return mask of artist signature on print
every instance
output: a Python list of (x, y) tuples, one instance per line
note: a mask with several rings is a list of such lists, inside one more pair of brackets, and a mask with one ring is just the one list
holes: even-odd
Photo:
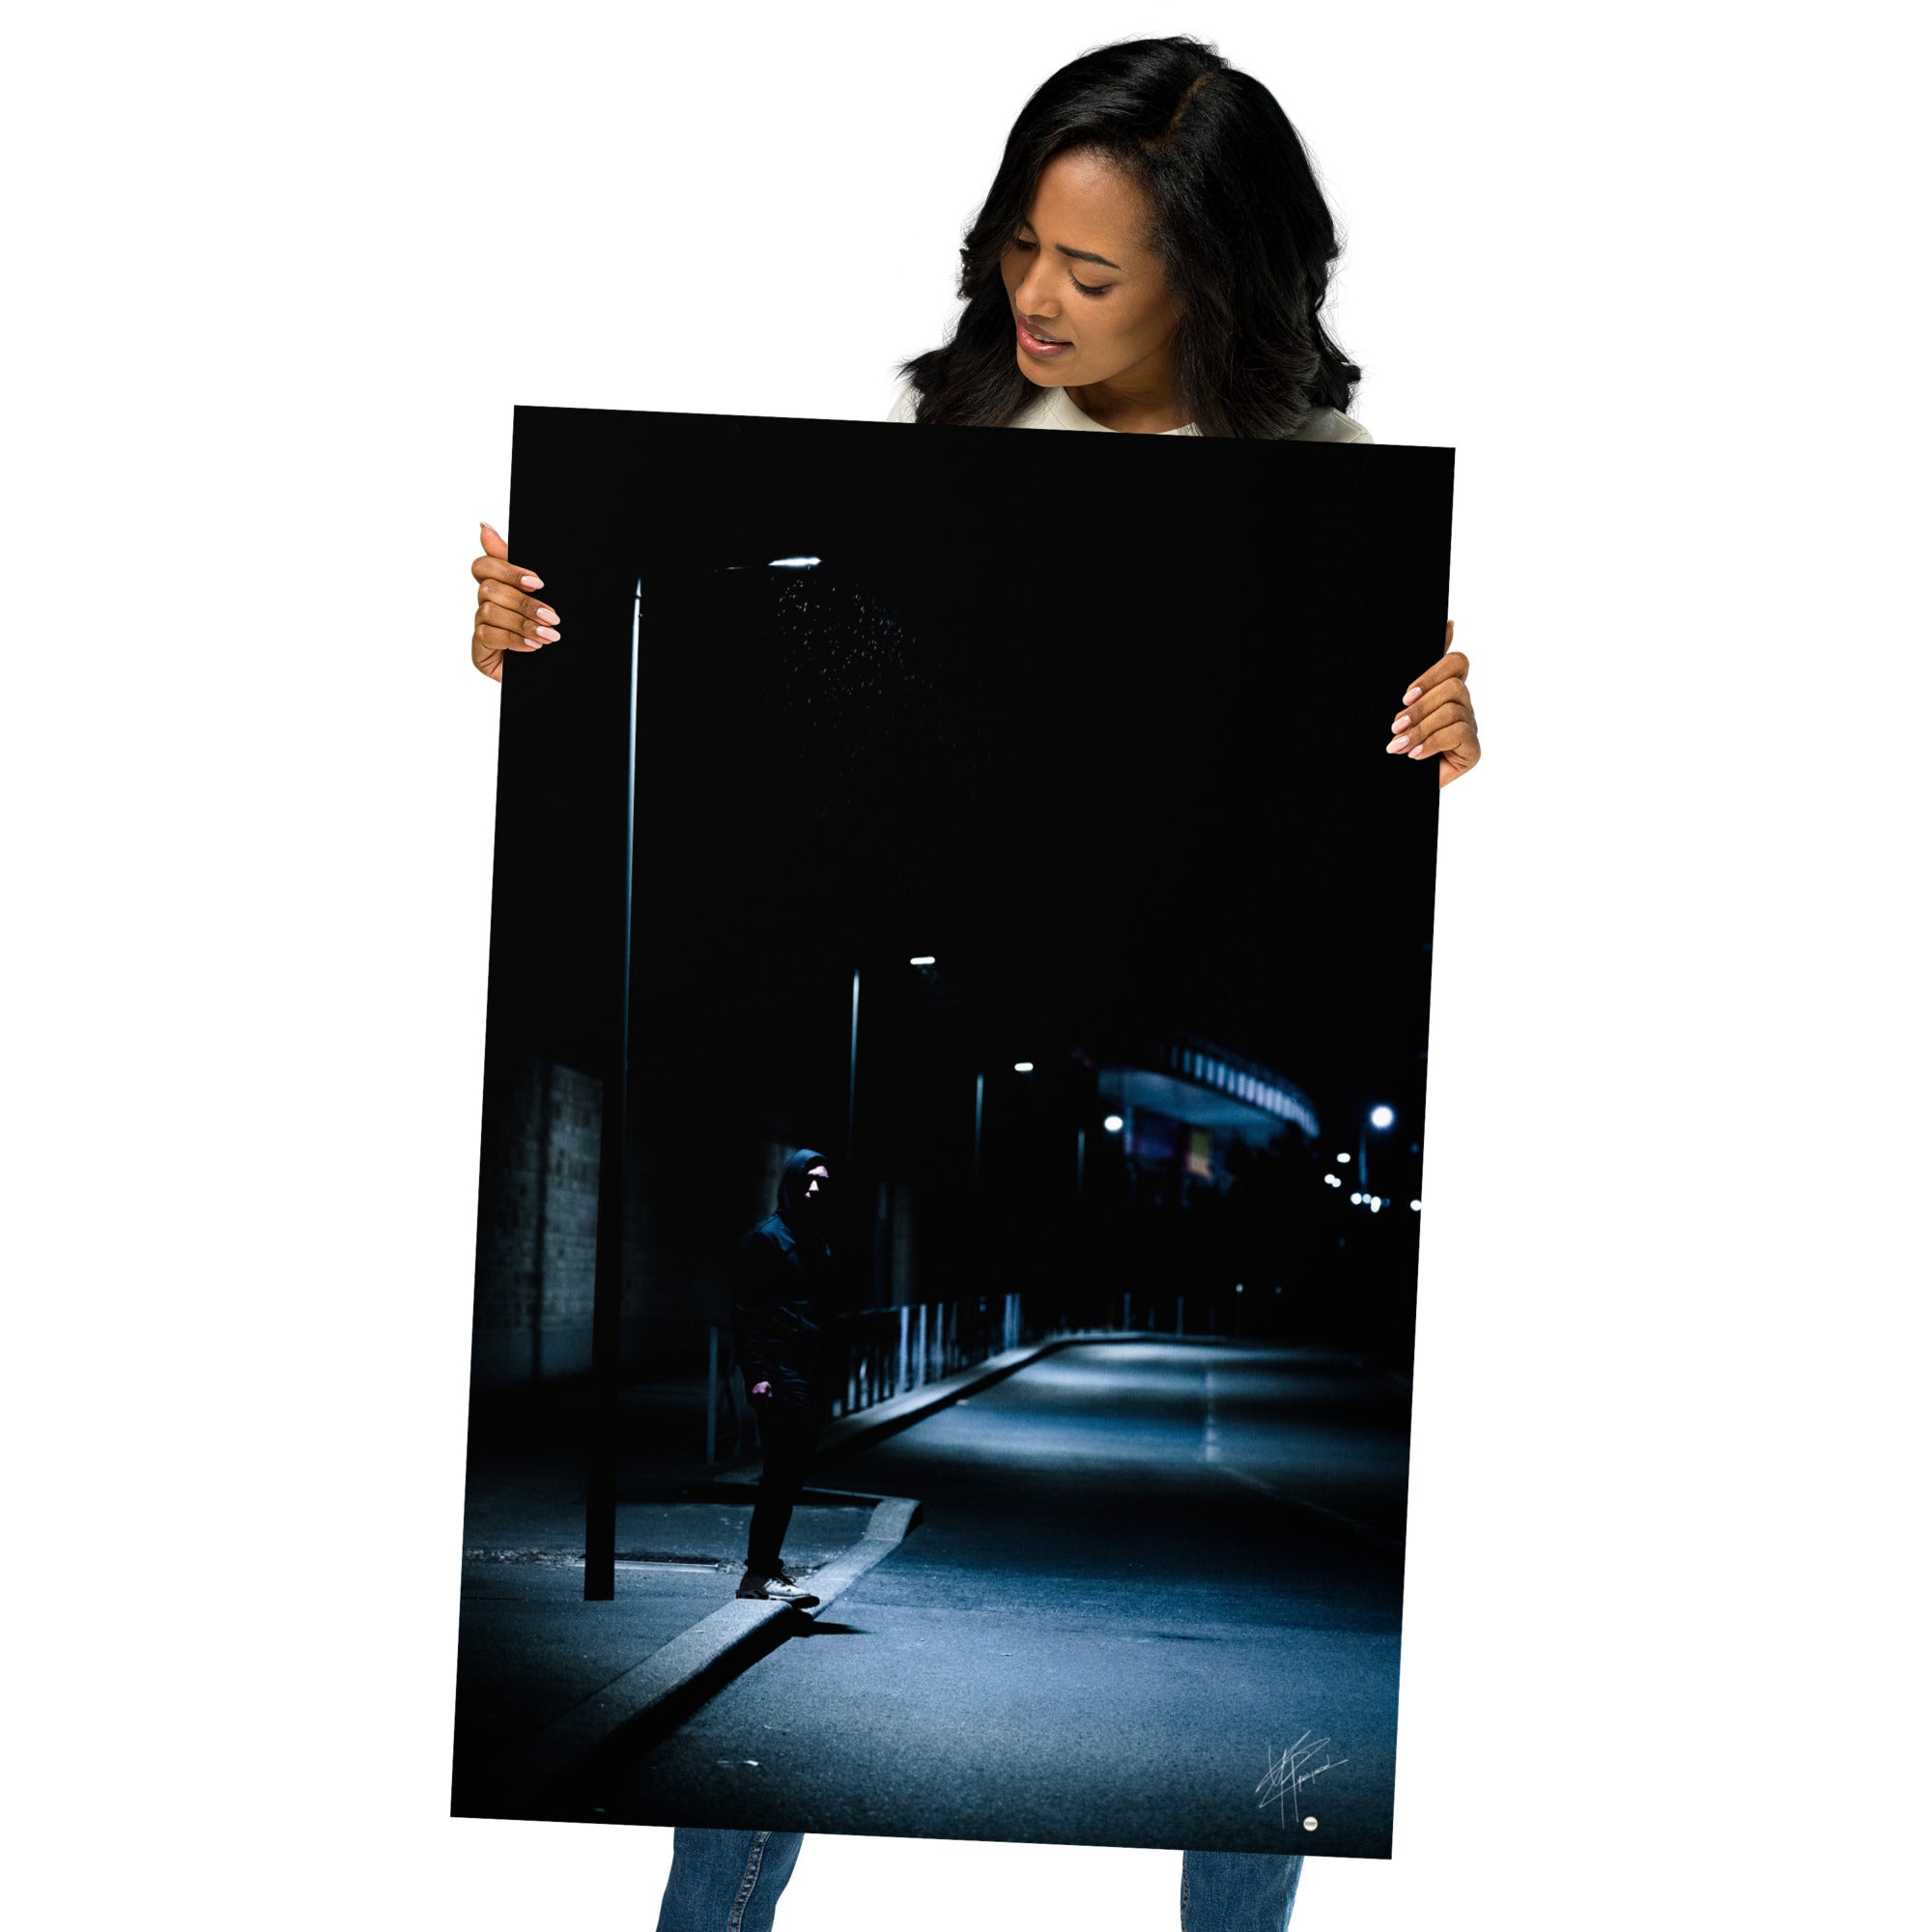
[(1302, 1809), (1301, 1799), (1303, 1788), (1323, 1773), (1350, 1761), (1346, 1758), (1334, 1759), (1328, 1756), (1329, 1737), (1317, 1738), (1307, 1730), (1277, 1757), (1270, 1748), (1267, 1755), (1267, 1770), (1256, 1787), (1259, 1809), (1274, 1807), (1285, 1830), (1292, 1809), (1295, 1822), (1311, 1833), (1318, 1827), (1317, 1816)]

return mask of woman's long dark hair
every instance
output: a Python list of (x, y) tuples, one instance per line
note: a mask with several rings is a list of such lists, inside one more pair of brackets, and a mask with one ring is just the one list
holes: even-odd
[(1328, 337), (1320, 319), (1332, 264), (1341, 252), (1334, 225), (1298, 136), (1272, 94), (1201, 41), (1174, 37), (1124, 42), (1087, 52), (1049, 77), (1028, 100), (1011, 130), (993, 185), (961, 247), (960, 297), (965, 305), (947, 343), (900, 366), (919, 393), (918, 423), (1005, 426), (1038, 393), (1016, 363), (1012, 314), (1000, 259), (1031, 207), (1041, 172), (1054, 156), (1072, 150), (1095, 151), (1126, 169), (1152, 205), (1153, 229), (1147, 239), (1182, 311), (1176, 337), (1180, 399), (1200, 434), (1255, 438), (1293, 436), (1318, 408), (1348, 409), (1362, 373)]

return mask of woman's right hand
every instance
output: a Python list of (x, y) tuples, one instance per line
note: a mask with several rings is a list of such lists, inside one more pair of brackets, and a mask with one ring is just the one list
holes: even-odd
[(504, 652), (539, 650), (546, 642), (558, 641), (557, 615), (550, 607), (524, 593), (543, 587), (540, 578), (509, 562), (506, 543), (497, 530), (486, 523), (480, 525), (484, 554), (473, 560), (471, 570), (477, 584), (477, 612), (472, 637), (472, 662), (481, 673), (501, 682)]

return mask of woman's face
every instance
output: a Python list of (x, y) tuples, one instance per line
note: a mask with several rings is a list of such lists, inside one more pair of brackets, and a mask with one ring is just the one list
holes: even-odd
[(1002, 272), (1016, 323), (1016, 356), (1023, 374), (1041, 386), (1089, 385), (1156, 374), (1179, 318), (1160, 265), (1141, 241), (1151, 214), (1144, 195), (1121, 169), (1089, 151), (1058, 155), (1043, 171), (1032, 205), (1002, 258)]

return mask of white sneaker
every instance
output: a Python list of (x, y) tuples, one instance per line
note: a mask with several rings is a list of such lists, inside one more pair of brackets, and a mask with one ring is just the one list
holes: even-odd
[(748, 1571), (737, 1588), (736, 1595), (742, 1599), (759, 1599), (785, 1603), (799, 1608), (819, 1605), (821, 1600), (781, 1574), (765, 1578)]

